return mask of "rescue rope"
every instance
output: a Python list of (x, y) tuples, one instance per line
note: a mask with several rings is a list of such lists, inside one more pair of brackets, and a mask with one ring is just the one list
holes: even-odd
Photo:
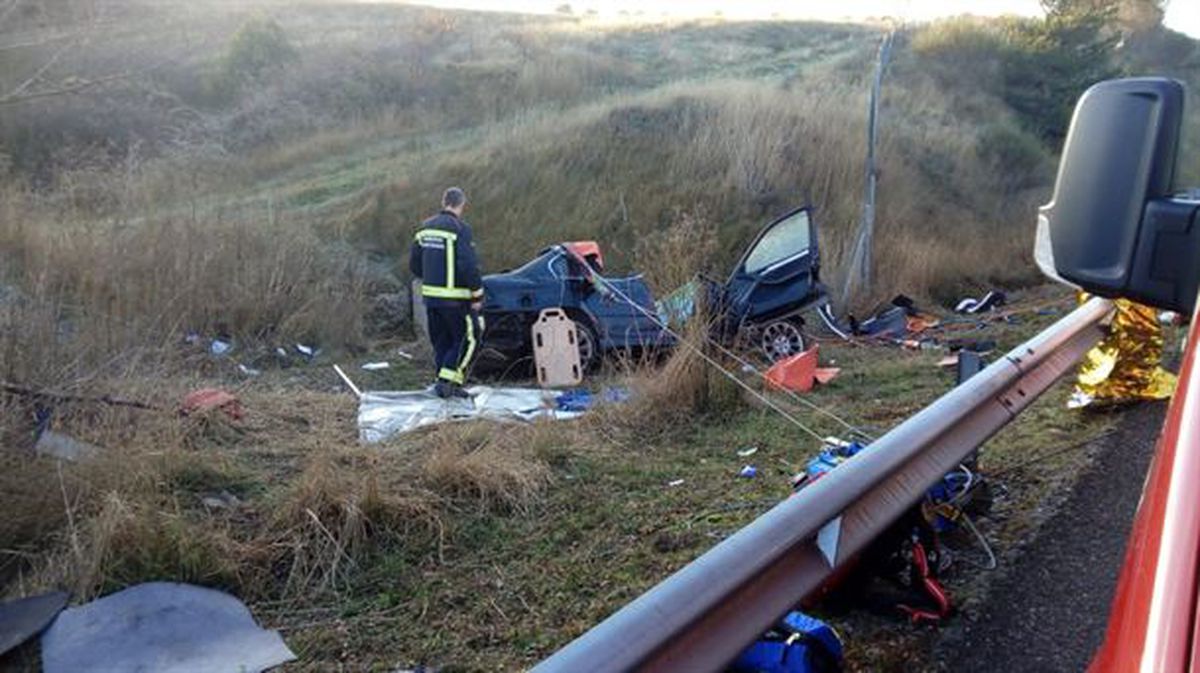
[[(727, 370), (695, 344), (685, 339), (659, 318), (629, 297), (600, 274), (593, 272), (589, 275), (604, 286), (607, 290), (644, 315), (661, 329), (692, 350), (706, 362), (747, 392), (792, 423), (821, 442), (825, 442), (826, 436), (817, 432), (801, 422), (765, 395), (751, 387), (735, 374)], [(852, 432), (873, 442), (875, 437), (851, 424), (837, 415), (785, 388), (784, 392), (791, 396), (797, 402), (813, 411), (831, 418)], [(714, 340), (711, 336), (703, 334), (704, 341), (761, 378), (769, 383), (764, 373)]]

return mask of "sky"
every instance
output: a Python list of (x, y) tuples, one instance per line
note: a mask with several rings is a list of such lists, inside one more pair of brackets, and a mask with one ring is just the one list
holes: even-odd
[[(917, 21), (968, 13), (986, 16), (1009, 14), (1034, 16), (1041, 12), (1038, 0), (742, 0), (720, 2), (715, 0), (415, 0), (413, 4), (423, 4), (460, 8), (545, 13), (552, 13), (559, 5), (568, 4), (578, 13), (593, 9), (602, 16), (616, 16), (641, 12), (646, 16), (711, 17), (718, 13), (729, 19), (762, 19), (779, 18), (835, 20), (891, 16)], [(1200, 40), (1200, 0), (1169, 0), (1165, 22), (1167, 26)]]

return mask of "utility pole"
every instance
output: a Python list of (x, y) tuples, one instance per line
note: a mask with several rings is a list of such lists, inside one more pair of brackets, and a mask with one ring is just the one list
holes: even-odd
[(872, 252), (875, 215), (877, 178), (876, 161), (876, 143), (878, 132), (878, 109), (884, 72), (889, 61), (895, 34), (893, 29), (884, 38), (879, 49), (876, 69), (868, 105), (867, 152), (865, 169), (864, 202), (862, 215), (852, 254), (842, 287), (841, 304), (844, 311), (852, 297), (857, 293), (867, 294), (871, 293), (873, 259)]

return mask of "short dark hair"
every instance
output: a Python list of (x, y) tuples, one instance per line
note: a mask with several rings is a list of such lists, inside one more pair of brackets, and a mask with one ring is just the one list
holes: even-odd
[(442, 199), (442, 206), (446, 208), (456, 208), (466, 204), (466, 198), (465, 193), (460, 187), (451, 187), (445, 190)]

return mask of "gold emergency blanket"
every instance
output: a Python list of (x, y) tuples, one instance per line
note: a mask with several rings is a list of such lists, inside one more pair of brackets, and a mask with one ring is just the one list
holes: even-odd
[(1094, 401), (1112, 402), (1165, 399), (1171, 397), (1176, 384), (1176, 376), (1161, 367), (1164, 339), (1154, 308), (1119, 298), (1115, 302), (1116, 310), (1108, 336), (1087, 353), (1078, 371), (1076, 391), (1069, 406), (1076, 407), (1084, 406)]

